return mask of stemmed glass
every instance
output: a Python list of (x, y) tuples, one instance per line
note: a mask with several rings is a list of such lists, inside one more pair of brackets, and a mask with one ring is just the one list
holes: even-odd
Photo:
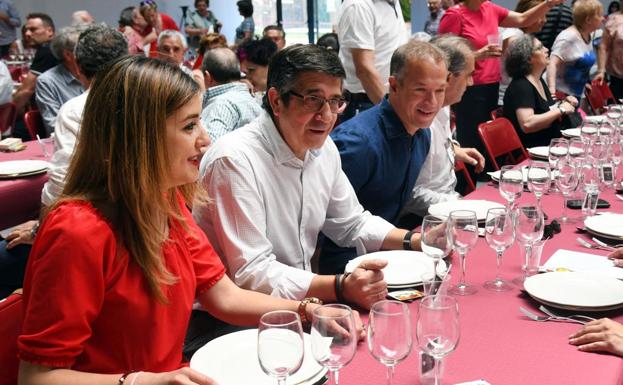
[(576, 164), (576, 166), (582, 166), (585, 161), (588, 144), (586, 140), (580, 137), (579, 137), (569, 139), (569, 160)]
[(472, 285), (467, 284), (465, 278), (465, 257), (468, 251), (476, 245), (478, 238), (478, 225), (475, 211), (463, 210), (451, 211), (448, 222), (447, 231), (448, 238), (454, 250), (459, 254), (461, 269), (461, 278), (459, 284), (453, 287), (450, 291), (451, 294), (460, 295), (470, 295), (476, 293), (477, 289)]
[(421, 228), (421, 243), (422, 251), (429, 257), (433, 259), (433, 271), (436, 275), (439, 261), (443, 258), (448, 255), (451, 249), (450, 244), (446, 235), (447, 222), (447, 218), (441, 218), (430, 215), (426, 215), (423, 220)]
[(435, 358), (434, 373), (435, 385), (439, 385), (441, 382), (440, 368), (442, 359), (456, 348), (458, 344), (460, 336), (459, 316), (458, 305), (455, 299), (449, 296), (438, 295), (424, 297), (419, 304), (419, 310), (416, 325), (416, 336), (419, 348), (424, 352)]
[(578, 166), (570, 161), (566, 160), (564, 161), (560, 161), (557, 168), (558, 174), (556, 178), (556, 183), (563, 196), (563, 210), (561, 218), (561, 222), (566, 223), (569, 219), (567, 216), (567, 201), (570, 193), (576, 189), (579, 181), (579, 177)]
[(312, 317), (311, 334), (312, 352), (315, 360), (321, 365), (328, 369), (332, 380), (331, 382), (336, 385), (339, 383), (339, 370), (346, 365), (353, 359), (357, 345), (357, 335), (353, 313), (349, 306), (341, 304), (327, 304), (314, 309)]
[(387, 376), (387, 384), (392, 385), (395, 366), (410, 354), (412, 346), (411, 320), (408, 306), (404, 303), (396, 301), (384, 300), (374, 304), (370, 310), (367, 340), (368, 349), (373, 357), (388, 367)]
[(617, 180), (617, 172), (622, 160), (623, 154), (623, 144), (621, 141), (621, 137), (617, 135), (614, 139), (611, 145), (611, 158), (614, 165), (614, 174), (613, 178), (616, 183)]
[(583, 124), (580, 131), (581, 133), (581, 137), (591, 143), (597, 135), (598, 131), (598, 127), (596, 125), (589, 123), (583, 123)]
[(507, 282), (501, 279), (500, 274), (500, 267), (502, 258), (504, 251), (514, 243), (515, 237), (514, 225), (512, 212), (504, 208), (493, 208), (488, 210), (485, 222), (485, 238), (488, 244), (496, 253), (496, 276), (494, 280), (485, 282), (484, 288), (494, 291), (507, 291), (512, 289), (512, 286)]
[(527, 178), (529, 190), (533, 192), (537, 200), (539, 207), (541, 206), (541, 199), (542, 195), (548, 191), (551, 184), (551, 174), (549, 165), (547, 163), (539, 161), (531, 161), (528, 170), (528, 174)]
[[(519, 206), (516, 212), (515, 223), (515, 230), (517, 241), (525, 247), (525, 261), (524, 266), (527, 266), (532, 250), (533, 245), (542, 238), (544, 229), (544, 217), (540, 207), (528, 204), (519, 205)], [(513, 280), (513, 283), (522, 284), (525, 279), (525, 275), (526, 271), (524, 269), (524, 274), (523, 276)]]
[[(551, 139), (548, 151), (548, 159), (550, 170), (556, 169), (557, 164), (560, 159), (565, 159), (568, 157), (569, 145), (569, 141), (564, 138), (555, 138)], [(551, 189), (555, 192), (557, 191), (555, 186)]]
[(521, 169), (514, 169), (514, 166), (510, 165), (502, 166), (500, 171), (499, 190), (500, 194), (507, 202), (507, 207), (511, 210), (513, 209), (515, 201), (520, 198), (523, 190), (523, 173)]
[(287, 377), (299, 370), (302, 364), (304, 356), (304, 344), (302, 326), (299, 316), (296, 312), (283, 310), (265, 313), (260, 320), (258, 330), (258, 357), (261, 368), (266, 374), (276, 378), (278, 385), (285, 385)]

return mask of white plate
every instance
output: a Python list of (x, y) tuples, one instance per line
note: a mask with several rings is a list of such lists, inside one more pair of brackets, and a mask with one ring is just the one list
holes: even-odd
[(570, 129), (561, 130), (561, 134), (566, 137), (568, 138), (579, 137), (581, 136), (581, 129), (579, 128), (568, 128)]
[[(190, 367), (216, 380), (219, 384), (236, 385), (274, 385), (277, 381), (270, 377), (261, 369), (257, 355), (257, 329), (248, 329), (219, 337), (207, 343), (194, 354), (190, 362)], [(311, 348), (311, 339), (308, 333), (304, 333), (305, 351), (304, 360), (300, 369), (287, 379), (287, 384), (312, 384), (326, 374), (326, 369), (321, 366), (314, 360)]]
[(478, 221), (482, 221), (486, 219), (487, 211), (492, 208), (504, 208), (505, 206), (499, 203), (485, 200), (475, 200), (463, 199), (461, 200), (442, 202), (429, 206), (428, 213), (435, 216), (448, 217), (451, 211), (460, 210), (470, 210), (475, 212)]
[(604, 237), (616, 239), (623, 239), (623, 214), (605, 213), (605, 214), (593, 216), (586, 218), (584, 222), (585, 227), (590, 231)]
[[(383, 270), (385, 280), (390, 288), (401, 288), (413, 286), (421, 282), (421, 276), (425, 273), (433, 271), (433, 259), (427, 256), (423, 252), (399, 250), (376, 252), (360, 256), (349, 261), (345, 268), (345, 272), (352, 272), (362, 261), (373, 259), (380, 259), (387, 260), (388, 264)], [(437, 274), (443, 274), (446, 270), (446, 263), (442, 260), (438, 263)]]
[(14, 161), (10, 161), (0, 162), (0, 177), (15, 176), (19, 176), (23, 174), (33, 175), (33, 174), (46, 172), (48, 167), (49, 167), (49, 163), (44, 161), (38, 160), (16, 160)]
[(537, 146), (539, 147), (535, 147), (529, 148), (527, 149), (528, 153), (534, 158), (544, 159), (548, 159), (549, 155), (549, 147), (547, 146)]
[(605, 275), (583, 272), (549, 272), (551, 273), (538, 274), (526, 279), (523, 286), (530, 296), (541, 302), (546, 302), (553, 306), (578, 310), (600, 310), (617, 307), (623, 305), (623, 281)]
[(597, 124), (601, 124), (607, 122), (608, 120), (607, 116), (599, 115), (595, 115), (593, 116), (587, 116), (584, 118), (584, 122), (592, 123)]

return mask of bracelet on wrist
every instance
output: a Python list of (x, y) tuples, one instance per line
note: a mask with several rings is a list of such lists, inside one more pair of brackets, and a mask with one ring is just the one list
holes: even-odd
[(129, 372), (122, 374), (122, 375), (118, 380), (118, 385), (122, 385), (126, 383), (126, 381), (130, 375), (134, 373), (135, 372)]
[(309, 303), (317, 304), (322, 305), (323, 303), (319, 298), (313, 297), (309, 297), (305, 298), (300, 302), (298, 307), (297, 312), (300, 318), (303, 325), (308, 325), (311, 321), (307, 316), (306, 312), (306, 308)]
[(344, 284), (346, 279), (350, 274), (351, 273), (347, 273), (343, 274), (336, 274), (335, 281), (335, 293), (337, 302), (340, 303), (346, 304), (346, 300), (343, 294), (344, 288)]
[(413, 235), (416, 232), (412, 231), (408, 231), (405, 235), (403, 239), (403, 249), (406, 250), (413, 250), (411, 239)]

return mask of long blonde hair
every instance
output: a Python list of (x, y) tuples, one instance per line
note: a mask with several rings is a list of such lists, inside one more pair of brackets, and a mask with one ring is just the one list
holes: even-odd
[(176, 198), (176, 191), (180, 190), (189, 206), (194, 195), (196, 183), (166, 190), (165, 183), (168, 171), (168, 155), (166, 143), (166, 119), (198, 94), (199, 88), (195, 81), (177, 67), (159, 60), (135, 56), (129, 56), (115, 61), (97, 74), (89, 92), (84, 111), (78, 145), (69, 169), (64, 190), (59, 202), (78, 199), (90, 201), (95, 207), (102, 206), (113, 209), (108, 217), (120, 242), (127, 250), (130, 256), (141, 268), (152, 292), (159, 301), (168, 302), (161, 286), (174, 284), (177, 280), (167, 269), (162, 259), (162, 247), (167, 237), (167, 222), (169, 218), (181, 219), (181, 211)]

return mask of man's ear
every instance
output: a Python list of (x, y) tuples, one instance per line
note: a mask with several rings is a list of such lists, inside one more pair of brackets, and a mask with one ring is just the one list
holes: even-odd
[(204, 76), (204, 80), (206, 88), (208, 88), (210, 85), (213, 79), (210, 73), (207, 70), (203, 72)]
[(280, 97), (279, 93), (276, 89), (275, 87), (271, 87), (267, 92), (269, 102), (272, 110), (275, 117), (278, 117), (283, 107), (283, 101)]
[(389, 88), (390, 92), (394, 93), (397, 92), (398, 81), (396, 77), (394, 76), (389, 76), (388, 80), (389, 82)]

